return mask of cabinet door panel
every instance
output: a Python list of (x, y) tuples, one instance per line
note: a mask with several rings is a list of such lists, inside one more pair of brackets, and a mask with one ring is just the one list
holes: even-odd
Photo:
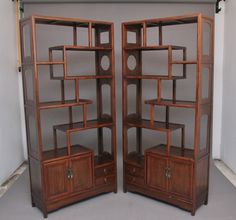
[(59, 161), (50, 163), (44, 165), (45, 183), (46, 191), (46, 195), (47, 199), (51, 199), (59, 197), (69, 193), (69, 185), (67, 175), (68, 162), (66, 161)]
[(192, 163), (187, 161), (183, 161), (172, 159), (170, 161), (171, 179), (170, 177), (169, 187), (169, 191), (173, 194), (187, 198), (191, 198), (192, 192), (192, 179), (193, 169), (193, 165)]
[(92, 154), (89, 154), (77, 157), (71, 159), (71, 167), (73, 172), (72, 185), (72, 191), (75, 192), (76, 192), (91, 188), (93, 185), (93, 171)]
[(147, 157), (146, 169), (147, 175), (146, 183), (150, 186), (158, 189), (164, 191), (162, 190), (166, 191), (167, 189), (167, 180), (165, 172), (167, 167), (167, 159), (162, 157), (149, 155)]

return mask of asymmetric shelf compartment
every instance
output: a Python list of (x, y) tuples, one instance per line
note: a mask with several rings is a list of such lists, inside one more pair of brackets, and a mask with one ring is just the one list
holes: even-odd
[[(104, 193), (117, 191), (116, 144), (116, 117), (114, 53), (114, 25), (110, 22), (55, 17), (37, 16), (33, 16), (20, 20), (22, 54), (22, 69), (28, 149), (32, 206), (37, 206), (46, 218), (49, 212), (70, 204)], [(65, 32), (71, 33), (70, 44), (64, 38), (61, 46), (53, 45), (56, 36), (48, 37), (49, 42), (41, 42), (37, 34), (41, 31), (40, 27), (46, 26), (51, 33), (59, 27)], [(87, 89), (83, 96), (89, 94), (91, 89), (95, 91), (94, 96), (89, 99), (82, 99), (80, 91)], [(93, 60), (86, 58), (86, 62), (82, 63), (81, 58), (83, 54), (90, 54)], [(89, 87), (83, 87), (84, 80), (91, 80), (92, 82)], [(79, 67), (73, 64), (82, 64), (87, 66)], [(104, 90), (103, 86), (108, 86), (110, 90)], [(84, 140), (78, 139), (79, 135), (83, 136)], [(86, 33), (83, 42), (82, 33)], [(36, 56), (44, 52), (45, 56)], [(69, 68), (72, 65), (73, 74)], [(107, 105), (110, 109), (105, 112)], [(48, 78), (41, 76), (48, 74)], [(60, 90), (56, 91), (59, 86)]]
[[(208, 203), (209, 170), (211, 139), (212, 86), (213, 78), (213, 19), (200, 14), (125, 22), (122, 25), (122, 44), (123, 108), (123, 143), (124, 177), (124, 192), (135, 192), (172, 204), (188, 211), (193, 215), (198, 207)], [(176, 45), (175, 36), (165, 44), (165, 39), (163, 33), (166, 29), (178, 31), (179, 24), (182, 32), (185, 28), (190, 28), (191, 33), (183, 32), (186, 39), (189, 34), (189, 40), (196, 39), (196, 57), (189, 58), (189, 49), (184, 45)], [(176, 84), (185, 80), (189, 83), (193, 82), (193, 73), (195, 82), (186, 88), (193, 88), (194, 98), (186, 98), (182, 88)], [(149, 112), (150, 118), (146, 119), (147, 111), (143, 113), (142, 103), (149, 105)], [(151, 88), (147, 87), (148, 83), (156, 87), (153, 97), (145, 98), (151, 95)], [(160, 55), (161, 51), (167, 54), (165, 58), (167, 62)], [(188, 114), (181, 114), (179, 109), (184, 109)], [(152, 63), (161, 65), (151, 68)], [(159, 53), (156, 59), (153, 52)], [(144, 59), (145, 54), (149, 55), (148, 59)], [(181, 88), (183, 93), (177, 93)], [(172, 84), (161, 83), (168, 81)], [(131, 108), (129, 101), (135, 108)], [(189, 119), (192, 114), (191, 125)], [(179, 123), (172, 123), (173, 119)], [(193, 36), (196, 30), (197, 36)], [(148, 136), (144, 140), (144, 134)], [(162, 88), (167, 85), (166, 90)], [(146, 88), (148, 92), (144, 93)]]

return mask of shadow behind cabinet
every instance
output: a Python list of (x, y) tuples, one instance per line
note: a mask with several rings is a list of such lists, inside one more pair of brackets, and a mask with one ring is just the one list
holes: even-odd
[[(106, 192), (117, 192), (116, 151), (115, 86), (114, 55), (114, 28), (113, 23), (108, 22), (76, 19), (40, 16), (32, 16), (21, 20), (20, 24), (21, 34), (22, 56), (22, 69), (27, 136), (30, 178), (31, 187), (32, 205), (39, 207), (46, 218), (48, 212), (55, 210), (63, 206)], [(51, 45), (46, 52), (48, 55), (48, 60), (39, 60), (38, 49), (44, 46), (37, 43), (37, 37), (40, 32), (45, 26), (49, 27), (48, 31), (53, 31), (53, 27), (65, 28), (71, 32), (71, 45)], [(91, 75), (86, 68), (87, 74), (78, 74), (70, 72), (69, 64), (69, 56), (70, 52), (80, 53), (83, 52), (92, 53), (94, 57), (95, 74)], [(96, 101), (95, 108), (96, 118), (88, 119), (88, 110), (93, 101), (86, 99), (81, 99), (81, 91), (79, 82), (83, 84), (85, 80), (90, 81), (95, 81)], [(45, 101), (40, 96), (40, 83), (41, 76), (47, 74), (49, 81), (59, 82), (59, 99), (50, 99), (51, 92), (46, 93), (49, 98)], [(42, 119), (45, 112), (52, 112), (60, 109), (64, 111), (67, 123), (54, 123), (48, 132), (43, 131), (45, 120)], [(85, 133), (93, 129), (97, 130), (97, 149), (93, 146), (82, 146), (78, 140), (75, 144), (72, 139), (72, 135), (82, 133), (84, 138), (94, 140), (90, 135)], [(105, 84), (110, 88), (110, 98), (105, 100), (110, 107), (110, 112), (104, 114), (104, 100), (103, 96), (107, 97), (102, 88)], [(108, 152), (104, 147), (104, 129), (110, 130), (110, 144)], [(68, 99), (66, 95), (68, 87), (65, 86), (67, 82), (73, 83), (73, 98)], [(51, 134), (53, 141), (53, 146), (46, 146), (44, 139), (45, 133), (47, 135)], [(60, 146), (60, 138), (64, 134), (66, 142), (64, 146)], [(84, 38), (85, 45), (80, 45), (81, 39), (81, 32), (85, 33)], [(53, 114), (54, 121), (61, 121)], [(53, 86), (49, 88), (52, 92), (57, 87)], [(47, 71), (42, 71), (41, 67), (48, 68)], [(77, 121), (78, 116), (81, 116), (82, 120)], [(104, 59), (107, 60), (106, 66), (103, 62)], [(79, 58), (76, 63), (82, 62)], [(49, 123), (50, 119), (45, 124)]]
[[(212, 103), (213, 61), (213, 19), (199, 14), (192, 15), (126, 22), (122, 24), (123, 94), (123, 141), (124, 175), (124, 191), (137, 192), (172, 204), (189, 211), (194, 215), (197, 208), (202, 204), (208, 204), (209, 166), (211, 139)], [(190, 60), (187, 53), (188, 49), (184, 44), (180, 46), (165, 44), (166, 41), (175, 42), (175, 37), (169, 37), (167, 41), (167, 30), (174, 35), (178, 27), (192, 32), (184, 32), (186, 36), (196, 34), (196, 42), (191, 43), (196, 46), (196, 58)], [(192, 138), (193, 146), (185, 146), (188, 131), (185, 123), (172, 123), (171, 120), (176, 119), (180, 120), (179, 115), (173, 115), (174, 110), (189, 110), (193, 111), (193, 134)], [(195, 96), (193, 100), (180, 99), (178, 91), (188, 93), (181, 87), (184, 81), (191, 82), (191, 76), (196, 82), (187, 88), (195, 90)], [(148, 100), (143, 96), (144, 91), (143, 82), (148, 83), (155, 83), (157, 93), (152, 94), (152, 99)], [(166, 63), (166, 73), (159, 68), (152, 68), (149, 72), (144, 70), (147, 62)], [(150, 141), (144, 134), (144, 130), (157, 133), (151, 138), (162, 142), (150, 147), (146, 147)], [(164, 51), (167, 55), (167, 62), (150, 56)], [(149, 105), (149, 119), (143, 115), (143, 97), (145, 104)], [(179, 131), (179, 145), (174, 144), (172, 133)], [(135, 147), (131, 146), (130, 136), (131, 130), (135, 131)], [(151, 53), (148, 61), (144, 59), (144, 53)], [(129, 110), (131, 100), (137, 108)], [(164, 116), (162, 120), (156, 120), (161, 114), (163, 108)], [(132, 86), (135, 91), (136, 97), (129, 92)], [(164, 97), (164, 89), (170, 93), (168, 98)], [(155, 138), (160, 134), (164, 135), (162, 139)], [(166, 82), (170, 83), (171, 87), (165, 88)], [(190, 25), (194, 25), (194, 29), (188, 29)], [(155, 39), (156, 43), (150, 42), (151, 38)], [(190, 115), (186, 114), (182, 117), (186, 118)], [(144, 144), (147, 149), (142, 149)], [(179, 67), (177, 72), (175, 66)]]

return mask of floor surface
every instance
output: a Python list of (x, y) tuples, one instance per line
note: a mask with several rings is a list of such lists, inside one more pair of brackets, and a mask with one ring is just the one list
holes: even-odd
[[(111, 193), (106, 194), (63, 208), (48, 215), (49, 220), (73, 220), (77, 219), (82, 220), (184, 220), (188, 219), (199, 220), (236, 220), (236, 189), (220, 172), (216, 167), (212, 165), (211, 170), (210, 183), (209, 204), (198, 209), (194, 218), (187, 212), (164, 203), (151, 199), (142, 196), (137, 194), (129, 193), (124, 194), (122, 190), (121, 167), (119, 167), (119, 189), (117, 194)], [(42, 213), (36, 208), (31, 207), (28, 172), (26, 170), (23, 174), (3, 196), (0, 200), (0, 220), (34, 220), (43, 219)]]

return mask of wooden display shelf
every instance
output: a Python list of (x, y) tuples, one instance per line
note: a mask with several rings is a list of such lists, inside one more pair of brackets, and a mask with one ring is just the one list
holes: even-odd
[[(193, 14), (189, 15), (131, 21), (122, 23), (122, 60), (123, 94), (123, 147), (124, 169), (124, 191), (136, 192), (175, 205), (188, 211), (193, 215), (199, 206), (208, 202), (209, 175), (209, 163), (211, 143), (211, 133), (213, 81), (213, 38), (214, 28), (213, 19), (199, 14)], [(184, 46), (164, 45), (165, 39), (163, 33), (166, 29), (162, 27), (169, 26), (168, 30), (173, 27), (177, 29), (176, 25), (181, 25), (181, 30), (187, 24), (195, 24), (191, 26), (196, 29), (197, 36), (189, 40), (196, 39), (196, 58), (187, 58), (187, 52), (188, 48)], [(193, 137), (187, 137), (192, 138), (193, 148), (191, 149), (185, 148), (186, 134), (184, 124), (176, 124), (171, 122), (175, 116), (175, 110), (170, 111), (170, 107), (179, 108), (194, 109), (194, 115), (192, 121)], [(144, 61), (142, 52), (149, 53), (149, 51), (162, 51), (167, 50), (166, 74), (161, 76), (158, 72), (164, 74), (159, 70), (154, 69), (148, 74), (144, 74)], [(189, 77), (187, 65), (196, 65), (195, 72), (195, 84), (188, 86), (195, 89), (195, 98), (193, 101), (183, 100), (176, 95), (181, 86), (176, 84)], [(143, 103), (150, 105), (150, 120), (142, 119), (143, 90), (148, 88), (145, 83), (143, 87), (143, 80), (153, 80), (156, 84), (156, 90), (154, 94), (155, 99), (147, 100)], [(154, 143), (148, 143), (148, 138), (143, 138), (144, 134), (143, 129), (166, 132), (166, 144), (160, 144), (156, 143), (154, 147), (147, 149), (143, 156), (143, 147)], [(130, 145), (128, 129), (135, 127), (136, 144), (134, 152), (129, 153)], [(155, 109), (155, 105), (165, 107), (165, 122), (154, 121), (156, 112), (159, 108)], [(173, 96), (169, 99), (162, 98), (167, 91), (162, 89), (166, 85), (162, 80), (170, 80), (171, 86), (170, 91)], [(176, 136), (170, 133), (179, 128), (181, 131), (175, 134), (180, 135), (181, 143), (181, 147), (171, 145), (176, 141)], [(133, 97), (135, 109), (133, 114), (129, 114), (129, 102)], [(129, 85), (135, 86), (136, 93), (131, 97), (129, 93)], [(162, 59), (149, 59), (149, 70), (151, 67), (151, 61), (156, 62), (164, 63)], [(202, 76), (207, 73), (203, 72), (204, 68), (208, 71), (208, 80)], [(180, 65), (177, 74), (175, 71), (174, 65)], [(208, 90), (208, 95), (203, 97), (204, 90)], [(175, 38), (173, 33), (173, 38), (171, 44), (175, 44)], [(155, 39), (156, 45), (150, 45)], [(174, 54), (174, 50), (178, 50), (181, 52)], [(188, 117), (188, 114), (184, 115), (181, 117)], [(133, 60), (128, 60), (131, 55)], [(203, 84), (203, 80), (209, 81)], [(208, 133), (203, 135), (203, 131)], [(185, 82), (191, 83), (189, 80)], [(188, 135), (192, 132), (188, 131)], [(133, 64), (136, 63), (135, 68)]]
[[(194, 158), (194, 150), (192, 149), (184, 148), (176, 146), (170, 146), (170, 151), (169, 156), (173, 157), (177, 157), (182, 159), (184, 158), (193, 160)], [(148, 153), (160, 154), (164, 156), (167, 156), (167, 150), (168, 152), (167, 145), (165, 144), (160, 144), (156, 146), (154, 146), (146, 150), (145, 152)]]
[(131, 118), (127, 118), (126, 123), (128, 126), (132, 127), (136, 127), (149, 129), (153, 130), (166, 132), (169, 131), (173, 131), (179, 129), (184, 128), (184, 124), (166, 123), (167, 122), (154, 121), (154, 123), (151, 122), (151, 120), (143, 119)]
[[(104, 193), (117, 191), (116, 141), (116, 105), (114, 55), (114, 24), (110, 22), (69, 18), (41, 16), (33, 16), (20, 20), (22, 72), (26, 121), (27, 138), (29, 161), (31, 196), (32, 207), (37, 207), (42, 211), (45, 219), (50, 212), (73, 203)], [(50, 45), (42, 54), (42, 60), (37, 60), (37, 49), (42, 47), (36, 37), (43, 25), (66, 27), (72, 27), (64, 30), (71, 34), (72, 44), (56, 46)], [(71, 50), (79, 52), (86, 51), (95, 55), (94, 60), (85, 60), (89, 66), (79, 75), (80, 69), (74, 69), (75, 76), (71, 76), (68, 72), (72, 63), (68, 62), (67, 55)], [(41, 87), (46, 79), (51, 80), (57, 80), (61, 91), (55, 90), (54, 86), (45, 89), (45, 94), (59, 94), (60, 98), (55, 101), (47, 101), (40, 96)], [(95, 109), (92, 114), (96, 119), (87, 121), (88, 105), (94, 103), (90, 100), (80, 98), (81, 87), (87, 95), (91, 89), (95, 91), (95, 105), (90, 106)], [(85, 131), (84, 138), (91, 139), (91, 146), (85, 147), (80, 145), (80, 140), (71, 144), (71, 132)], [(103, 143), (107, 135), (112, 143), (107, 150), (112, 153), (107, 153), (104, 149)], [(93, 80), (97, 81), (86, 87), (81, 86), (82, 80)], [(87, 129), (97, 129), (97, 136), (86, 135)], [(61, 134), (66, 138), (66, 147), (60, 146)], [(47, 73), (51, 77), (42, 79), (39, 75), (41, 71)], [(48, 113), (63, 108), (60, 115)], [(46, 147), (50, 140), (54, 141), (53, 149)], [(108, 96), (103, 88), (104, 84), (110, 87)], [(104, 55), (109, 65), (108, 70), (103, 64)], [(104, 105), (110, 105), (110, 112), (104, 112)], [(89, 70), (93, 64), (95, 72), (92, 76)], [(68, 90), (74, 96), (67, 99)], [(104, 132), (105, 128), (109, 128), (110, 134)], [(48, 66), (43, 71), (40, 66)], [(83, 121), (77, 121), (80, 115)], [(60, 74), (56, 73), (60, 67)], [(63, 120), (66, 124), (59, 124)], [(68, 79), (71, 83), (65, 84)], [(41, 112), (48, 109), (51, 111)], [(69, 55), (74, 56), (75, 52)], [(51, 31), (56, 30), (51, 27)], [(95, 157), (95, 152), (99, 153)]]
[(100, 119), (88, 120), (86, 121), (86, 125), (83, 121), (79, 122), (70, 123), (66, 124), (56, 125), (55, 124), (54, 129), (64, 132), (75, 132), (77, 131), (91, 129), (96, 128), (109, 127), (113, 125), (112, 118), (103, 118), (105, 119)]
[(40, 110), (56, 108), (60, 108), (76, 106), (83, 105), (92, 104), (92, 101), (87, 99), (81, 99), (77, 102), (74, 98), (74, 100), (56, 101), (45, 102), (41, 102), (39, 105), (39, 108)]
[(166, 106), (182, 108), (195, 108), (196, 106), (196, 102), (191, 101), (177, 100), (175, 101), (171, 99), (162, 99), (159, 101), (156, 99), (150, 99), (152, 100), (147, 100), (146, 99), (145, 104), (157, 105), (162, 106)]
[(81, 155), (83, 154), (91, 151), (90, 149), (84, 146), (77, 144), (78, 145), (73, 145), (69, 148), (71, 148), (71, 155), (68, 155), (68, 147), (58, 147), (55, 149), (44, 151), (43, 150), (42, 160), (45, 162), (47, 162), (55, 160), (64, 158), (65, 159), (66, 157), (73, 156)]

